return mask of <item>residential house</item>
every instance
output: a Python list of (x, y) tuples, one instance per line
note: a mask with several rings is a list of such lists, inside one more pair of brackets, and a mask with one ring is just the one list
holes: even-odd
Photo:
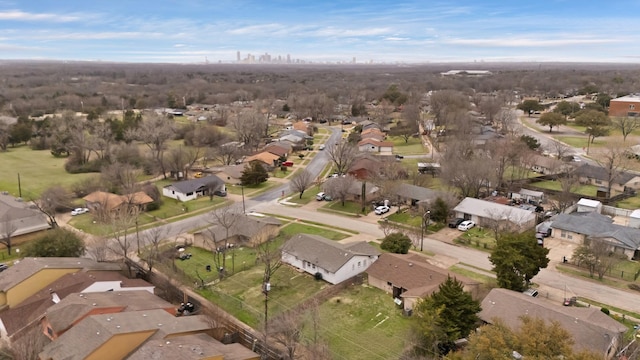
[(10, 342), (27, 334), (36, 327), (40, 326), (40, 322), (49, 308), (65, 299), (72, 293), (108, 293), (112, 295), (115, 291), (119, 294), (126, 291), (143, 291), (153, 296), (155, 287), (151, 284), (141, 279), (129, 279), (125, 277), (118, 271), (92, 271), (90, 272), (78, 272), (66, 274), (49, 284), (15, 306), (0, 313), (0, 334), (3, 341)]
[(522, 324), (521, 317), (526, 316), (537, 319), (541, 319), (548, 323), (556, 322), (572, 336), (574, 341), (573, 345), (574, 351), (594, 351), (603, 355), (605, 359), (611, 359), (623, 345), (623, 336), (627, 330), (627, 327), (605, 314), (595, 307), (581, 307), (563, 306), (543, 298), (530, 296), (522, 293), (500, 288), (493, 288), (481, 303), (482, 311), (478, 314), (481, 320), (491, 325), (497, 320), (501, 320), (505, 325), (514, 330), (518, 330)]
[(51, 227), (45, 217), (39, 210), (31, 208), (30, 204), (23, 201), (19, 198), (15, 198), (5, 193), (0, 194), (0, 234), (4, 235), (10, 232), (12, 237), (23, 235), (48, 229)]
[(609, 107), (609, 116), (616, 117), (635, 117), (640, 116), (640, 94), (631, 94), (614, 99), (611, 99)]
[(629, 215), (629, 217), (628, 226), (634, 228), (640, 228), (640, 209), (634, 209)]
[(630, 190), (640, 190), (640, 175), (626, 171), (619, 171), (614, 173), (612, 178), (607, 169), (601, 166), (593, 165), (585, 163), (585, 164), (577, 168), (574, 173), (579, 177), (579, 181), (583, 184), (588, 184), (598, 186), (603, 190), (600, 191), (606, 191), (606, 189), (609, 185), (609, 180), (611, 177), (611, 196)]
[(277, 235), (282, 222), (276, 218), (270, 217), (260, 217), (243, 214), (230, 215), (226, 222), (229, 226), (228, 229), (221, 225), (215, 225), (203, 230), (196, 231), (194, 234), (194, 241), (198, 243), (210, 244), (210, 248), (214, 249), (224, 244), (233, 244), (236, 246), (244, 245), (252, 247), (256, 246)]
[(463, 289), (471, 293), (474, 297), (478, 295), (479, 283), (428, 263), (424, 257), (413, 254), (403, 254), (383, 253), (367, 270), (368, 284), (391, 294), (398, 305), (402, 306), (405, 311), (409, 311), (413, 309), (417, 301), (438, 290), (440, 284), (446, 281), (448, 277), (455, 278), (463, 284)]
[(303, 132), (308, 135), (312, 135), (308, 132), (310, 132), (311, 126), (308, 122), (300, 121), (298, 121), (292, 124), (292, 128), (293, 130), (297, 130)]
[[(346, 199), (353, 201), (361, 201), (362, 197), (363, 187), (364, 185), (365, 196), (365, 200), (371, 200), (375, 198), (379, 189), (377, 186), (372, 183), (369, 183), (356, 180), (352, 182), (347, 190), (347, 195)], [(323, 189), (326, 193), (330, 193), (331, 185), (332, 182), (337, 180), (337, 178), (330, 178), (325, 181), (323, 185)]]
[(245, 168), (246, 164), (237, 164), (235, 165), (229, 165), (214, 169), (210, 169), (218, 178), (222, 179), (226, 184), (232, 184), (236, 185), (241, 183), (242, 174)]
[(172, 184), (163, 187), (163, 195), (167, 197), (175, 199), (184, 202), (196, 199), (197, 197), (209, 195), (217, 191), (225, 190), (225, 182), (215, 175), (210, 175), (205, 177), (176, 182)]
[(42, 258), (24, 258), (14, 265), (3, 271), (0, 277), (0, 310), (14, 307), (63, 276), (70, 273), (101, 271), (121, 271), (120, 264), (106, 263), (101, 263), (86, 258), (44, 257)]
[(557, 214), (550, 226), (552, 230), (551, 237), (557, 239), (573, 243), (579, 245), (583, 245), (586, 239), (601, 239), (607, 242), (611, 245), (614, 252), (623, 254), (632, 259), (640, 259), (640, 229), (615, 224), (612, 219), (596, 212), (581, 213), (563, 214)]
[[(69, 329), (54, 341), (45, 346), (39, 357), (44, 360), (117, 359), (230, 359), (259, 359), (258, 355), (247, 349), (238, 357), (231, 357), (238, 351), (243, 351), (233, 345), (228, 353), (225, 347), (207, 334), (212, 331), (210, 319), (203, 315), (194, 315), (177, 317), (162, 309), (154, 309), (118, 313), (89, 315)], [(188, 344), (204, 344), (204, 347), (193, 347)], [(207, 346), (208, 341), (218, 346)]]
[(467, 197), (460, 202), (453, 210), (456, 217), (464, 218), (466, 220), (471, 220), (480, 226), (494, 226), (496, 222), (501, 222), (501, 227), (520, 232), (533, 228), (536, 223), (536, 216), (534, 212), (516, 207), (478, 199)]
[(42, 317), (41, 324), (44, 334), (53, 341), (59, 337), (65, 332), (84, 318), (91, 315), (116, 313), (146, 310), (161, 309), (172, 315), (176, 315), (176, 306), (147, 291), (141, 290), (123, 292), (119, 291), (114, 291), (91, 293), (74, 293), (56, 302), (50, 306)]
[(363, 130), (360, 135), (361, 139), (363, 139), (372, 138), (377, 140), (382, 141), (386, 139), (386, 134), (379, 129), (377, 128), (368, 128), (367, 130)]
[(371, 156), (361, 156), (356, 159), (350, 167), (346, 173), (355, 177), (360, 180), (365, 180), (379, 173), (382, 166), (382, 162), (379, 158)]
[(246, 158), (244, 162), (247, 164), (253, 161), (258, 161), (269, 169), (272, 169), (280, 164), (278, 164), (280, 156), (274, 154), (269, 152), (264, 151), (253, 155)]
[(153, 202), (153, 199), (144, 192), (140, 191), (135, 193), (124, 195), (119, 195), (112, 193), (100, 191), (95, 191), (83, 197), (87, 208), (95, 212), (105, 214), (126, 210), (130, 207), (138, 207), (141, 211), (145, 209), (147, 205)]
[(358, 142), (358, 150), (363, 152), (367, 152), (387, 154), (391, 154), (393, 150), (393, 142), (383, 141), (371, 138), (367, 138)]
[(292, 151), (292, 147), (289, 143), (283, 142), (272, 142), (265, 147), (264, 150), (265, 151), (269, 152), (278, 156), (287, 158), (291, 153)]
[(298, 269), (313, 275), (332, 284), (336, 284), (353, 277), (367, 270), (378, 258), (380, 252), (366, 242), (362, 241), (343, 244), (317, 235), (303, 234), (296, 234), (282, 246), (282, 262), (289, 264)]
[(431, 189), (409, 184), (405, 183), (399, 183), (393, 190), (398, 199), (403, 202), (407, 202), (414, 206), (420, 202), (427, 202), (434, 201), (438, 196), (438, 192)]
[(572, 168), (571, 166), (562, 161), (558, 159), (546, 156), (538, 155), (532, 155), (526, 159), (526, 165), (531, 168), (531, 170), (538, 173), (547, 175), (552, 174), (558, 174), (566, 172)]

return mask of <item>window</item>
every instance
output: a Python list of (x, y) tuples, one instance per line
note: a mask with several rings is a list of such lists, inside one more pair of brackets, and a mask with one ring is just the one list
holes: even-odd
[(595, 180), (595, 184), (602, 184), (603, 183), (602, 180)]
[(635, 105), (633, 104), (629, 104), (629, 109), (631, 110), (635, 110)]
[(361, 265), (361, 261), (358, 261), (358, 266), (360, 269)]
[(567, 232), (563, 230), (562, 232), (561, 230), (561, 236), (562, 238), (566, 238), (567, 236)]

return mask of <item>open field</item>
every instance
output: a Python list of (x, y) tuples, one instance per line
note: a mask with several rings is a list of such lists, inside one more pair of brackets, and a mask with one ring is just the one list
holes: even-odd
[(0, 152), (0, 191), (8, 191), (11, 195), (19, 196), (18, 181), (18, 172), (20, 177), (23, 198), (37, 198), (43, 190), (53, 185), (59, 185), (69, 188), (71, 184), (93, 176), (97, 176), (97, 174), (70, 174), (65, 171), (64, 166), (67, 158), (56, 158), (47, 150), (35, 151), (26, 146), (20, 146), (15, 148), (9, 147), (6, 152)]
[(396, 136), (391, 136), (386, 139), (394, 144), (393, 152), (396, 154), (409, 155), (419, 155), (423, 154), (427, 155), (428, 151), (423, 145), (420, 138), (416, 138), (410, 137), (407, 143), (402, 137)]

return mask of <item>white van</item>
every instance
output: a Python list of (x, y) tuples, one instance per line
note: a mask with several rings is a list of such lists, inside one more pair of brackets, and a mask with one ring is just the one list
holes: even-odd
[(316, 200), (319, 201), (323, 201), (325, 198), (326, 194), (323, 192), (321, 192), (316, 195)]

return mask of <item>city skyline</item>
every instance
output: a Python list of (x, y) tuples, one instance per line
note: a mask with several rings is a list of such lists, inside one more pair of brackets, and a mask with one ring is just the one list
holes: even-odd
[[(578, 3), (562, 0), (543, 0), (526, 4), (489, 0), (480, 1), (458, 0), (426, 3), (418, 0), (403, 0), (393, 3), (381, 0), (340, 2), (331, 0), (306, 4), (291, 1), (225, 0), (210, 2), (197, 0), (175, 1), (139, 1), (81, 2), (77, 0), (36, 2), (0, 0), (0, 59), (192, 63), (260, 63), (260, 57), (266, 55), (272, 59), (264, 63), (417, 63), (440, 62), (524, 62), (535, 61), (636, 63), (640, 55), (632, 45), (640, 36), (640, 25), (634, 16), (640, 9), (640, 3), (626, 0), (605, 4), (587, 1)], [(256, 61), (242, 61), (252, 54)]]

